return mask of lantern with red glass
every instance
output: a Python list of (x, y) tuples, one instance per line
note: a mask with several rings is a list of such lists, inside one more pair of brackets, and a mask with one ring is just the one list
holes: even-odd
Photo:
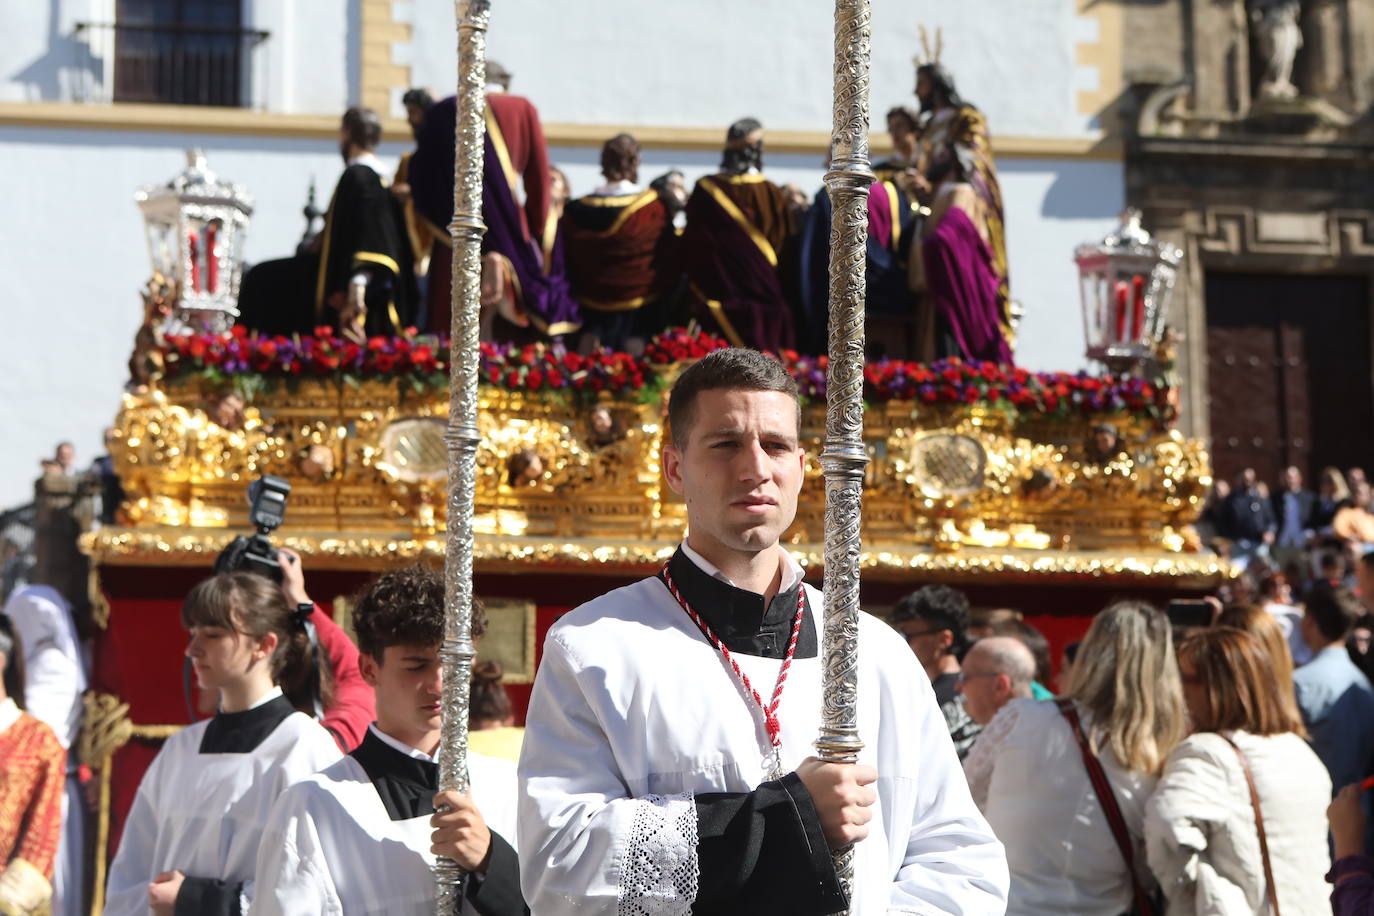
[(1078, 246), (1074, 255), (1079, 272), (1087, 356), (1107, 365), (1113, 372), (1123, 373), (1142, 368), (1153, 356), (1165, 329), (1168, 309), (1182, 255), (1182, 250), (1155, 240), (1141, 225), (1141, 214), (1133, 208), (1123, 213), (1121, 225), (1100, 242)]
[(136, 201), (142, 210), (155, 280), (160, 276), (174, 291), (175, 307), (163, 331), (226, 331), (238, 315), (237, 300), (246, 232), (254, 201), (240, 186), (220, 180), (207, 166), (205, 156), (200, 150), (187, 150), (187, 168), (166, 184), (147, 186), (136, 193)]

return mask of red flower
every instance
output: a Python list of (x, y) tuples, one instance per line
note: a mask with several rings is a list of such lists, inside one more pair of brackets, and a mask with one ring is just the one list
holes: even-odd
[(962, 373), (956, 369), (952, 368), (943, 371), (942, 376), (947, 382), (952, 383), (959, 382), (962, 378)]
[(1003, 396), (1002, 390), (998, 388), (989, 388), (986, 393), (987, 400), (994, 401), (1001, 399)]
[(537, 368), (531, 368), (526, 376), (526, 389), (533, 390), (540, 388), (544, 380), (544, 374)]
[(322, 325), (314, 328), (314, 336), (323, 339), (327, 339), (331, 337), (333, 332), (333, 328), (326, 325)]
[(932, 403), (936, 401), (937, 397), (936, 393), (933, 388), (924, 388), (920, 394), (920, 399), (926, 403)]
[(204, 340), (200, 338), (194, 338), (189, 342), (188, 351), (190, 356), (197, 359), (202, 359), (206, 355), (208, 348)]
[(946, 385), (939, 388), (940, 397), (944, 400), (951, 401), (955, 401), (959, 400), (959, 391), (950, 385)]
[(975, 388), (966, 388), (963, 394), (963, 400), (968, 403), (976, 403), (979, 399), (979, 394)]
[(492, 366), (487, 369), (488, 380), (490, 384), (495, 385), (499, 384), (501, 377), (501, 371), (499, 367), (495, 366)]
[(231, 329), (231, 333), (234, 338), (243, 339), (248, 336), (248, 329), (242, 325), (235, 324)]
[(506, 386), (511, 389), (518, 389), (520, 382), (520, 376), (518, 370), (512, 370), (507, 374), (506, 381)]
[(372, 351), (379, 351), (384, 349), (387, 345), (387, 339), (382, 336), (373, 336), (367, 340), (367, 348)]
[(688, 356), (688, 349), (679, 345), (675, 345), (670, 348), (670, 354), (673, 361), (678, 361), (685, 360)]
[(395, 368), (397, 361), (397, 356), (383, 352), (375, 355), (375, 368), (380, 372), (390, 372)]
[(563, 386), (563, 377), (557, 368), (550, 368), (547, 373), (546, 379), (551, 388), (559, 388)]

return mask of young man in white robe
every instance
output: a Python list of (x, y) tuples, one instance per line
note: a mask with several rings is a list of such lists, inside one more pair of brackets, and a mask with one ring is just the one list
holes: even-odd
[[(858, 765), (826, 764), (809, 755), (821, 724), (823, 686), (819, 650), (822, 597), (778, 540), (794, 519), (806, 458), (800, 443), (797, 386), (777, 362), (753, 351), (729, 349), (710, 354), (683, 373), (674, 386), (668, 411), (673, 443), (664, 449), (664, 474), (686, 503), (689, 535), (660, 575), (612, 592), (564, 615), (548, 634), (529, 709), (522, 757), (519, 835), (524, 891), (533, 913), (669, 913), (830, 914), (852, 904), (854, 913), (1002, 914), (1009, 879), (1003, 850), (973, 802), (928, 680), (896, 631), (867, 614), (860, 619), (858, 717), (863, 748)], [(854, 846), (853, 900), (846, 899), (833, 867), (832, 852)]]
[[(354, 613), (362, 676), (375, 689), (377, 718), (359, 747), (337, 763), (292, 787), (278, 800), (258, 854), (253, 916), (431, 916), (435, 911), (435, 882), (431, 870), (437, 853), (453, 859), (468, 873), (463, 911), (484, 916), (518, 916), (528, 912), (520, 895), (518, 862), (513, 848), (516, 792), (515, 767), (511, 762), (468, 753), (472, 796), (438, 792), (437, 751), (441, 721), (442, 677), (438, 652), (444, 627), (444, 584), (435, 571), (414, 567), (384, 574), (361, 595)], [(479, 605), (474, 616), (474, 638), (486, 628)]]

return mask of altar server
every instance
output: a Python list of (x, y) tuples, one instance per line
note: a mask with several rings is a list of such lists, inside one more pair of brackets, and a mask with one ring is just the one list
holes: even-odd
[[(753, 351), (728, 348), (706, 356), (681, 375), (671, 393), (663, 472), (687, 505), (689, 537), (658, 575), (612, 592), (564, 615), (549, 632), (533, 692), (521, 760), (519, 843), (525, 896), (535, 913), (669, 913), (830, 914), (852, 903), (854, 913), (1004, 913), (1009, 880), (1004, 852), (972, 800), (929, 682), (898, 633), (866, 614), (859, 621), (857, 720), (864, 748), (856, 765), (830, 764), (809, 756), (821, 723), (823, 680), (818, 648), (822, 592), (803, 583), (803, 570), (778, 541), (794, 517), (807, 459), (800, 443), (798, 389), (779, 362)], [(832, 851), (852, 845), (855, 853), (853, 898), (848, 900), (833, 867)]]
[[(432, 873), (436, 851), (453, 859), (468, 873), (464, 911), (489, 916), (515, 916), (527, 912), (520, 894), (517, 859), (513, 849), (516, 787), (514, 763), (469, 752), (472, 795), (439, 794), (437, 754), (441, 722), (442, 670), (438, 652), (444, 628), (444, 584), (434, 571), (418, 567), (383, 574), (360, 598), (354, 613), (363, 676), (376, 690), (377, 719), (359, 747), (334, 765), (288, 789), (277, 803), (258, 855), (253, 916), (372, 916), (428, 916), (435, 911), (435, 885)], [(474, 639), (486, 628), (479, 605), (473, 619)], [(449, 810), (435, 816), (436, 802)]]
[(244, 571), (217, 575), (194, 586), (182, 606), (182, 624), (191, 632), (187, 650), (201, 690), (219, 690), (220, 710), (213, 718), (189, 726), (168, 740), (141, 781), (110, 871), (104, 916), (142, 916), (178, 913), (233, 914), (243, 913), (252, 897), (254, 867), (263, 827), (286, 786), (340, 759), (334, 738), (309, 716), (297, 711), (282, 689), (295, 693), (315, 676), (304, 624), (309, 608), (292, 609), (276, 582)]

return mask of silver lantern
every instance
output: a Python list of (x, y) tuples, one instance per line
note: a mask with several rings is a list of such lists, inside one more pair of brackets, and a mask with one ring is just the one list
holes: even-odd
[(1107, 365), (1114, 372), (1122, 373), (1140, 369), (1153, 358), (1159, 341), (1165, 330), (1168, 311), (1183, 251), (1154, 239), (1141, 225), (1141, 213), (1129, 208), (1122, 216), (1122, 224), (1099, 242), (1079, 246), (1074, 253), (1079, 272), (1087, 357)]
[(143, 215), (155, 281), (171, 289), (174, 306), (164, 331), (227, 331), (238, 315), (237, 300), (242, 264), (242, 253), (254, 201), (241, 186), (222, 181), (208, 169), (203, 151), (187, 150), (187, 167), (167, 184), (145, 186), (135, 196)]

